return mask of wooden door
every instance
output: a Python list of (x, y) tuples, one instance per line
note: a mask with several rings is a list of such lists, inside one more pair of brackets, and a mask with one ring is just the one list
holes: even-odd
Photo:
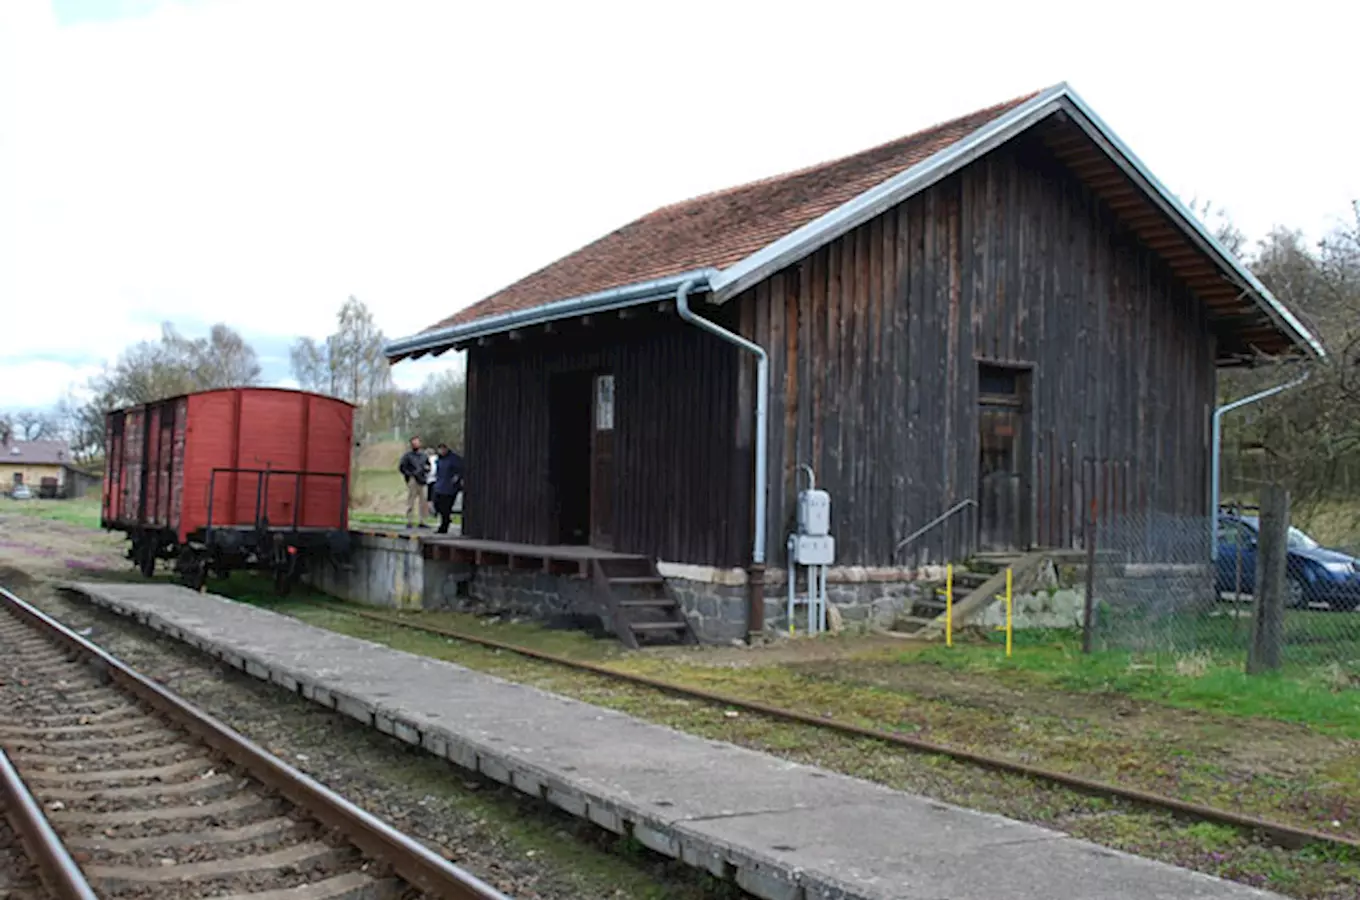
[(591, 546), (603, 549), (612, 549), (614, 545), (613, 532), (614, 444), (615, 382), (613, 374), (597, 374), (594, 379), (593, 425), (591, 447), (591, 471), (590, 476), (591, 498), (590, 506)]
[(1027, 532), (1027, 455), (1026, 451), (1027, 417), (1023, 380), (1020, 372), (984, 367), (981, 377), (978, 408), (979, 440), (978, 495), (979, 515), (978, 545), (981, 551), (1000, 552), (1026, 549), (1029, 543)]

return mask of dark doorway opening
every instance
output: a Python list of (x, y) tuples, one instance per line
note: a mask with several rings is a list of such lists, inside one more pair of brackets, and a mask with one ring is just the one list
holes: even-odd
[(1026, 549), (1031, 543), (1029, 488), (1029, 410), (1030, 370), (1015, 367), (983, 364), (979, 366), (978, 417), (979, 435), (978, 486), (979, 518), (978, 547), (984, 551), (1012, 551)]
[(550, 384), (550, 478), (554, 499), (556, 541), (563, 544), (589, 544), (591, 536), (592, 416), (594, 405), (594, 373), (562, 373), (553, 377)]

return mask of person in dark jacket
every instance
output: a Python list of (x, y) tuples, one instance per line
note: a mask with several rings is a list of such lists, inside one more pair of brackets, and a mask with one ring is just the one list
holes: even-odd
[(421, 450), (421, 443), (418, 435), (410, 438), (410, 449), (400, 457), (398, 468), (405, 482), (407, 490), (406, 509), (407, 528), (417, 527), (416, 517), (418, 516), (418, 528), (428, 527), (425, 523), (425, 507), (422, 496), (426, 482), (426, 473), (428, 469), (428, 458)]
[(445, 444), (439, 443), (436, 465), (436, 478), (434, 487), (435, 499), (435, 507), (440, 519), (437, 531), (442, 535), (448, 532), (452, 511), (459, 493), (462, 489), (463, 469), (462, 459)]

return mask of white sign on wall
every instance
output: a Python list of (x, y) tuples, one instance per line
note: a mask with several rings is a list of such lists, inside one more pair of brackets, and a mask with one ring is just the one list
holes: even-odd
[(596, 377), (596, 431), (612, 431), (614, 427), (614, 375), (602, 375)]

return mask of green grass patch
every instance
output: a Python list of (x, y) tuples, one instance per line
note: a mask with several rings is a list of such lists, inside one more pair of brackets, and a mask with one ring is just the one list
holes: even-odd
[[(1281, 672), (1246, 676), (1241, 655), (1226, 659), (1212, 655), (1142, 654), (1117, 650), (1098, 650), (1088, 656), (1081, 653), (1079, 635), (1062, 631), (1017, 632), (1012, 657), (1006, 658), (999, 638), (947, 647), (932, 645), (915, 648), (900, 655), (903, 665), (929, 664), (951, 671), (993, 675), (1012, 684), (1018, 677), (1031, 686), (1087, 693), (1118, 693), (1139, 700), (1245, 718), (1256, 717), (1306, 725), (1321, 732), (1360, 739), (1360, 690), (1349, 685), (1349, 668), (1289, 666)], [(1291, 611), (1290, 617), (1336, 618), (1338, 614)]]
[(15, 515), (63, 522), (90, 529), (100, 528), (101, 508), (101, 500), (97, 497), (68, 500), (15, 500), (8, 498), (0, 498), (0, 515)]

